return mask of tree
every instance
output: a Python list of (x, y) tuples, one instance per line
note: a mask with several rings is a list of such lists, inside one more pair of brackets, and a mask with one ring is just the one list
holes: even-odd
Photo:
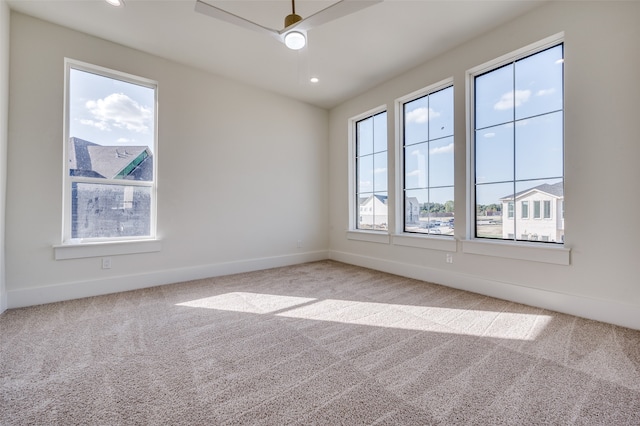
[(444, 209), (446, 213), (450, 213), (454, 212), (454, 201), (450, 200), (448, 201), (446, 201), (444, 205)]

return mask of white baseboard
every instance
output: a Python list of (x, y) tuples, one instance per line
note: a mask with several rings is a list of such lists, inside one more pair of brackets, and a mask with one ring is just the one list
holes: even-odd
[(329, 251), (330, 259), (406, 277), (442, 285), (528, 305), (630, 328), (640, 330), (640, 306), (610, 300), (598, 299), (522, 286), (516, 284), (487, 279), (454, 271), (444, 270), (427, 267), (337, 251)]
[(6, 300), (9, 309), (95, 296), (139, 289), (174, 283), (266, 269), (328, 259), (328, 251), (309, 252), (221, 263), (174, 269), (85, 281), (77, 281), (42, 287), (37, 287), (8, 291)]

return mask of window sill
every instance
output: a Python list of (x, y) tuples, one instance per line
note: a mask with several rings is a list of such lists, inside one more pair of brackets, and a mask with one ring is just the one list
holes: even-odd
[(462, 252), (468, 254), (473, 254), (490, 256), (555, 264), (560, 265), (570, 265), (570, 249), (561, 245), (538, 243), (521, 243), (498, 241), (480, 241), (476, 239), (462, 241)]
[(347, 239), (361, 241), (377, 243), (388, 244), (390, 243), (390, 235), (385, 232), (366, 231), (356, 230), (347, 231)]
[(452, 237), (432, 235), (418, 235), (402, 234), (393, 236), (393, 245), (412, 247), (452, 252), (457, 252), (457, 241)]
[(66, 244), (53, 246), (55, 260), (62, 260), (95, 257), (121, 255), (142, 253), (159, 252), (161, 249), (161, 241), (156, 239), (149, 240), (126, 241), (74, 244)]

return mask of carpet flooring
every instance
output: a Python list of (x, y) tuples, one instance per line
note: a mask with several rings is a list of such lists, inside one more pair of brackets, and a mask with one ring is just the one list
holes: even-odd
[(640, 332), (331, 261), (324, 261), (6, 311), (0, 318), (0, 425), (145, 425), (394, 425), (507, 424), (640, 425)]

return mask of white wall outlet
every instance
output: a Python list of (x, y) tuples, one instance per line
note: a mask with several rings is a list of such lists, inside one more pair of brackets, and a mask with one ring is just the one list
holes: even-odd
[(109, 257), (103, 257), (102, 260), (102, 269), (111, 269), (111, 258)]
[(302, 248), (303, 246), (303, 242), (302, 240), (298, 240), (297, 243), (297, 248)]
[(446, 263), (452, 264), (453, 262), (453, 255), (451, 253), (447, 253), (446, 256)]

